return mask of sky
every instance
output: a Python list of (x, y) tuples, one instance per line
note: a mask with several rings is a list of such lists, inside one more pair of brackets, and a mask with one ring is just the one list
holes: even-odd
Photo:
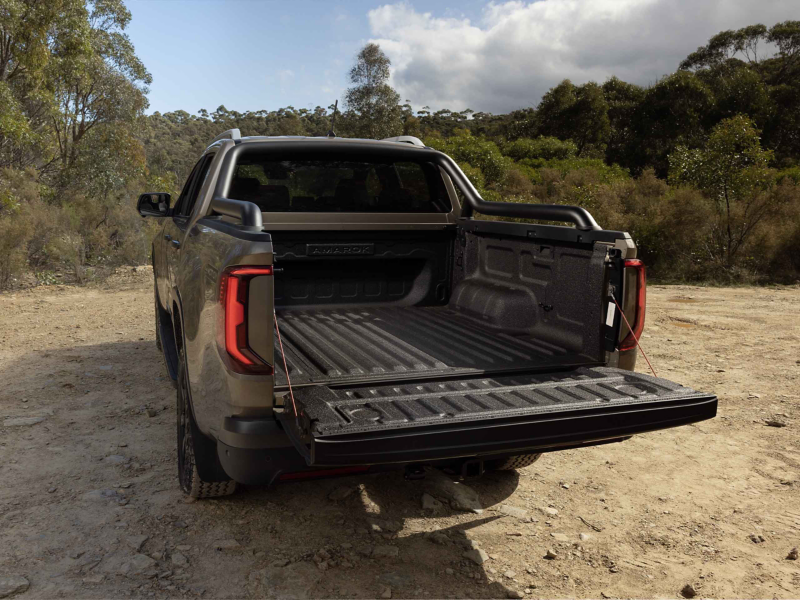
[(342, 96), (348, 85), (347, 74), (359, 49), (368, 42), (378, 42), (392, 61), (391, 85), (418, 110), (424, 106), (498, 113), (535, 106), (548, 89), (567, 77), (577, 84), (593, 81), (602, 82), (612, 75), (645, 86), (676, 70), (680, 61), (718, 32), (757, 23), (769, 26), (784, 20), (800, 20), (800, 0), (552, 0), (493, 2), (470, 0), (384, 2), (369, 0), (324, 1), (194, 0), (126, 0), (133, 18), (126, 32), (154, 79), (149, 92), (150, 113), (184, 110), (192, 114), (203, 108), (212, 111), (221, 105), (240, 112), (265, 109), (326, 107)]

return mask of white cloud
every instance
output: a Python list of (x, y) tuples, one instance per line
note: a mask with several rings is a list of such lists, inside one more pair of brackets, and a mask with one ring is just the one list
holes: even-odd
[(409, 98), (415, 107), (465, 109), (501, 112), (536, 105), (545, 91), (566, 77), (579, 84), (592, 80), (601, 82), (613, 75), (630, 82), (648, 84), (677, 69), (679, 62), (717, 32), (760, 22), (770, 26), (779, 21), (800, 18), (798, 0), (770, 0), (759, 2), (748, 0), (540, 0), (536, 2), (513, 1), (487, 4), (478, 23), (465, 18), (439, 17), (420, 12), (407, 3), (389, 4), (369, 11), (368, 17), (374, 42), (379, 43), (393, 62), (392, 83), (404, 99)]

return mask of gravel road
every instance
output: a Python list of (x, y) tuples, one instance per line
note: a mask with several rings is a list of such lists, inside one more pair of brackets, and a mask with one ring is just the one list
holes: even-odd
[(435, 478), (410, 482), (397, 472), (246, 489), (231, 498), (187, 503), (176, 486), (175, 393), (164, 371), (154, 342), (151, 271), (127, 269), (98, 287), (48, 286), (0, 296), (0, 597), (278, 597), (377, 598), (638, 597), (797, 597), (800, 593), (800, 561), (787, 558), (800, 539), (800, 288), (713, 288), (650, 286), (644, 344), (659, 375), (720, 395), (719, 416), (712, 421), (637, 437), (624, 443), (546, 455), (536, 464), (519, 472), (495, 473), (464, 483), (478, 493), (483, 513), (456, 511), (423, 495), (436, 486)]

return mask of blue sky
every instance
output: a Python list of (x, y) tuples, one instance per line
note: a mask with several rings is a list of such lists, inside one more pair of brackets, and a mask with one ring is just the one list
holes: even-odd
[[(280, 108), (291, 105), (297, 108), (311, 108), (331, 105), (347, 86), (346, 76), (357, 52), (371, 38), (367, 12), (386, 3), (364, 0), (333, 2), (300, 0), (278, 2), (251, 0), (222, 1), (204, 0), (127, 0), (133, 18), (127, 30), (139, 55), (153, 76), (148, 113), (180, 110), (195, 113), (202, 108), (212, 111), (220, 105), (239, 111)], [(479, 13), (484, 2), (457, 2), (457, 16)], [(425, 10), (443, 16), (455, 13), (444, 4), (425, 2)]]
[(141, 59), (153, 75), (149, 112), (180, 110), (195, 113), (202, 108), (212, 111), (221, 105), (237, 111), (328, 106), (347, 88), (347, 73), (359, 49), (368, 41), (378, 42), (393, 62), (391, 85), (417, 109), (425, 106), (499, 113), (537, 105), (543, 93), (567, 77), (577, 84), (593, 81), (602, 82), (612, 75), (645, 86), (676, 70), (680, 61), (718, 32), (757, 23), (771, 24), (800, 17), (800, 0), (568, 0), (383, 0), (310, 1), (208, 0), (126, 0), (133, 17), (128, 32)]

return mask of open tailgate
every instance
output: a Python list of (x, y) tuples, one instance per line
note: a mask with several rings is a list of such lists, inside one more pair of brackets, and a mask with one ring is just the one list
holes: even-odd
[(468, 378), (455, 380), (373, 385), (309, 386), (294, 391), (299, 416), (294, 415), (289, 407), (278, 417), (290, 438), (310, 466), (356, 465), (412, 462), (492, 454), (527, 453), (567, 446), (587, 445), (634, 434), (682, 425), (715, 417), (717, 405), (717, 396), (695, 391), (663, 379), (613, 368), (595, 367), (558, 373)]

